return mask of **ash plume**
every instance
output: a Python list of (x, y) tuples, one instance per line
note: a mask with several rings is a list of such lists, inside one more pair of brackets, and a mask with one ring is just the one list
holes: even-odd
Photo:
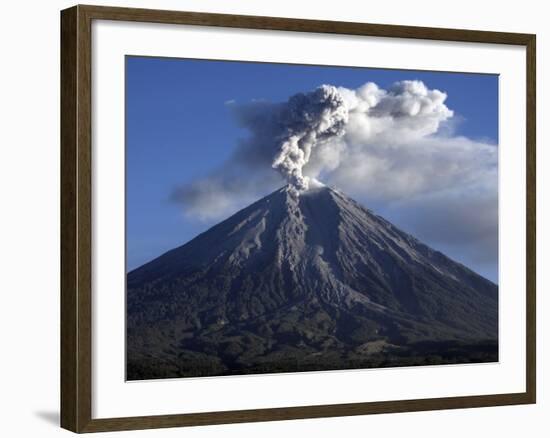
[(335, 86), (323, 85), (309, 93), (300, 93), (291, 97), (286, 104), (282, 106), (279, 116), (279, 124), (281, 132), (277, 139), (276, 144), (278, 148), (272, 163), (272, 167), (280, 172), (292, 187), (295, 195), (309, 188), (309, 178), (303, 174), (303, 168), (309, 162), (313, 150), (317, 145), (335, 137), (342, 136), (348, 119), (348, 111), (343, 98)]
[(250, 169), (268, 165), (277, 170), (290, 185), (296, 195), (308, 189), (310, 181), (328, 173), (334, 175), (347, 166), (363, 162), (371, 162), (371, 157), (362, 156), (360, 161), (347, 159), (358, 153), (365, 155), (372, 149), (382, 150), (387, 144), (403, 144), (408, 145), (437, 132), (441, 124), (453, 116), (453, 112), (445, 105), (447, 94), (435, 89), (429, 89), (423, 82), (413, 80), (396, 82), (386, 91), (370, 81), (356, 89), (323, 85), (312, 91), (293, 95), (286, 102), (276, 103), (256, 101), (243, 105), (230, 104), (241, 126), (250, 132), (250, 137), (243, 141), (234, 160), (250, 164)]

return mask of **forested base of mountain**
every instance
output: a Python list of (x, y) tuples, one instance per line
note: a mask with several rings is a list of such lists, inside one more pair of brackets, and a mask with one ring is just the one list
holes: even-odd
[(498, 353), (498, 342), (489, 340), (475, 343), (466, 343), (457, 341), (437, 342), (424, 341), (404, 346), (388, 344), (370, 346), (372, 350), (380, 350), (364, 353), (335, 351), (322, 353), (304, 353), (297, 347), (289, 351), (276, 351), (251, 361), (243, 361), (230, 354), (219, 356), (208, 355), (200, 352), (186, 351), (180, 353), (177, 359), (144, 357), (139, 359), (130, 358), (127, 363), (127, 380), (141, 380), (171, 378), (235, 375), (316, 371), (415, 366), (461, 364), (498, 362), (499, 358)]

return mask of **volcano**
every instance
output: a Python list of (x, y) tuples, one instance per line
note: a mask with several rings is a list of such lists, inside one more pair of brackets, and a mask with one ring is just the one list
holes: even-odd
[(127, 380), (158, 378), (302, 371), (498, 361), (498, 286), (459, 263), (432, 249), (338, 191), (325, 186), (310, 189), (298, 196), (287, 185), (252, 204), (183, 245), (128, 273), (127, 278)]

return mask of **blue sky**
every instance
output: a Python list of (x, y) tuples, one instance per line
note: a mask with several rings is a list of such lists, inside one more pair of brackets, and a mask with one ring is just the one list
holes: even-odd
[[(182, 206), (170, 200), (171, 194), (176, 187), (189, 184), (225, 166), (241, 139), (250, 134), (236, 122), (230, 107), (260, 99), (275, 102), (285, 101), (293, 94), (312, 90), (322, 84), (355, 89), (367, 82), (375, 82), (379, 87), (387, 89), (397, 80), (421, 80), (429, 89), (438, 89), (447, 93), (446, 106), (454, 111), (453, 136), (494, 145), (498, 144), (498, 76), (490, 75), (338, 67), (211, 61), (140, 57), (126, 57), (126, 197), (127, 269), (132, 269), (170, 249), (183, 244), (219, 220), (197, 220), (184, 214)], [(475, 245), (465, 249), (463, 243), (436, 233), (422, 232), (417, 223), (423, 219), (417, 215), (412, 220), (407, 212), (378, 200), (368, 206), (433, 247), (460, 261), (493, 281), (497, 281), (497, 262), (494, 257), (477, 260)], [(450, 225), (444, 233), (452, 234), (454, 229)]]

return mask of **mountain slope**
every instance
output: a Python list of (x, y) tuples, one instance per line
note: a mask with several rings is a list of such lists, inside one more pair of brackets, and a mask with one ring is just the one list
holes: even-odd
[(326, 187), (309, 190), (297, 198), (285, 187), (252, 204), (194, 239), (129, 273), (127, 277), (128, 379), (264, 372), (496, 360), (496, 342), (498, 335), (498, 289), (496, 285), (420, 242), (339, 192)]

